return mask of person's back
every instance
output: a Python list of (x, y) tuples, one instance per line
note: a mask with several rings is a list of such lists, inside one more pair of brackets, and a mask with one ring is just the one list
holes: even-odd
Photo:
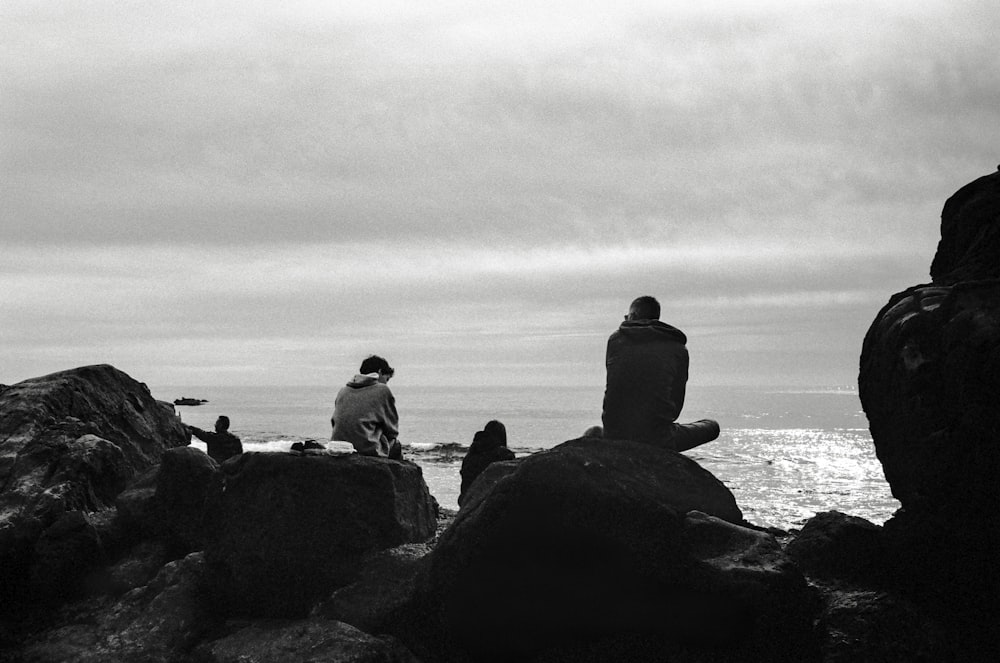
[(643, 441), (657, 441), (669, 435), (670, 426), (679, 416), (684, 404), (689, 361), (685, 335), (679, 330), (658, 320), (636, 320), (624, 322), (608, 341), (606, 357), (607, 378), (602, 419), (605, 437)]
[(331, 419), (332, 429), (331, 440), (350, 442), (360, 455), (402, 458), (398, 439), (398, 416), (394, 397), (387, 383), (395, 372), (382, 357), (370, 356), (363, 362), (359, 373), (339, 391), (335, 399), (334, 413)]
[(188, 427), (189, 433), (206, 443), (208, 455), (220, 464), (232, 456), (244, 453), (240, 438), (230, 433), (228, 429), (230, 424), (228, 417), (222, 415), (217, 418), (214, 432), (206, 431), (193, 426)]
[(689, 365), (686, 335), (678, 329), (659, 320), (660, 305), (653, 297), (640, 297), (633, 301), (625, 320), (609, 339), (606, 356), (607, 377), (602, 416), (603, 437), (611, 439), (625, 439), (659, 444), (675, 450), (685, 450), (714, 439), (720, 434), (717, 422), (708, 419), (688, 424), (675, 423), (684, 405)]
[(512, 460), (516, 457), (507, 447), (506, 429), (502, 423), (492, 419), (482, 430), (477, 432), (461, 467), (461, 484), (458, 502), (461, 507), (464, 503), (468, 490), (477, 477), (492, 463), (507, 460)]

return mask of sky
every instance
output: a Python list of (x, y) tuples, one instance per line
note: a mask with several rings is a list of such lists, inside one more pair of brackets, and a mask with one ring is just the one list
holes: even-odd
[(151, 385), (323, 385), (344, 383), (369, 353), (381, 354), (396, 368), (395, 385), (603, 385), (605, 343), (637, 295), (659, 298), (664, 320), (688, 334), (692, 385), (856, 385), (861, 340), (891, 294), (928, 280), (944, 201), (963, 185), (998, 168), (1000, 128), (1000, 13), (989, 1), (689, 2), (254, 2), (4, 0), (0, 10), (0, 384), (83, 365), (106, 362)]

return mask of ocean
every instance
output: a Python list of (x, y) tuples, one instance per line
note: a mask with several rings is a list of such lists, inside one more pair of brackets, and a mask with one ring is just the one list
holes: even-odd
[[(762, 388), (699, 386), (690, 384), (681, 422), (709, 417), (718, 420), (723, 430), (718, 440), (685, 453), (730, 487), (746, 519), (756, 525), (795, 529), (818, 512), (834, 509), (881, 524), (899, 507), (884, 478), (855, 388)], [(443, 507), (457, 509), (461, 462), (474, 434), (490, 419), (502, 420), (508, 431), (508, 445), (519, 458), (580, 436), (591, 425), (599, 425), (603, 387), (482, 387), (457, 384), (446, 386), (391, 385), (397, 401), (404, 456), (421, 466), (430, 491)], [(230, 416), (231, 430), (243, 440), (245, 451), (287, 451), (295, 441), (329, 441), (333, 400), (340, 385), (313, 387), (153, 387), (153, 396), (167, 402), (183, 396), (208, 400), (201, 406), (175, 406), (183, 422), (210, 430), (218, 414)], [(329, 442), (330, 447), (350, 452), (350, 445)]]

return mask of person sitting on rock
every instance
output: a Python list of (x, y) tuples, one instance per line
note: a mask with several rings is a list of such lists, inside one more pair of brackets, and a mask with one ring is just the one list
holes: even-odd
[(472, 443), (463, 461), (461, 469), (461, 486), (458, 502), (461, 507), (467, 496), (467, 492), (476, 478), (493, 462), (512, 460), (516, 457), (507, 447), (507, 439), (505, 426), (497, 420), (491, 420), (485, 425), (483, 430), (476, 432)]
[[(709, 419), (683, 424), (675, 423), (684, 405), (689, 364), (685, 333), (676, 328), (660, 321), (660, 303), (650, 295), (634, 299), (624, 321), (608, 340), (606, 356), (606, 382), (602, 418), (604, 438), (633, 440), (652, 443), (677, 451), (684, 451), (716, 439), (720, 432), (718, 422)], [(599, 430), (589, 429), (588, 434), (597, 434)]]
[(401, 446), (398, 440), (398, 416), (394, 396), (386, 383), (394, 376), (394, 370), (383, 357), (371, 355), (362, 362), (358, 374), (339, 391), (335, 399), (334, 412), (331, 419), (332, 431), (331, 440), (350, 442), (358, 454), (402, 460)]
[(221, 463), (233, 456), (244, 453), (240, 438), (229, 432), (230, 420), (226, 415), (220, 415), (215, 423), (215, 431), (211, 432), (192, 426), (187, 426), (188, 432), (206, 443), (208, 455), (217, 462)]

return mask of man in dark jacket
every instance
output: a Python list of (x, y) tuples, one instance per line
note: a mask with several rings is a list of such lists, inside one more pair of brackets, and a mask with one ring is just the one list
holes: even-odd
[(606, 356), (607, 377), (603, 408), (603, 437), (611, 439), (627, 439), (658, 444), (677, 451), (683, 451), (718, 438), (720, 430), (717, 422), (707, 419), (687, 424), (675, 423), (684, 405), (689, 362), (685, 333), (659, 320), (660, 306), (655, 297), (643, 296), (633, 301), (623, 323), (609, 338)]
[(227, 416), (220, 415), (215, 423), (215, 432), (209, 432), (193, 426), (188, 426), (189, 434), (193, 435), (206, 443), (208, 455), (220, 464), (232, 456), (243, 453), (242, 443), (238, 437), (229, 432), (230, 421)]

